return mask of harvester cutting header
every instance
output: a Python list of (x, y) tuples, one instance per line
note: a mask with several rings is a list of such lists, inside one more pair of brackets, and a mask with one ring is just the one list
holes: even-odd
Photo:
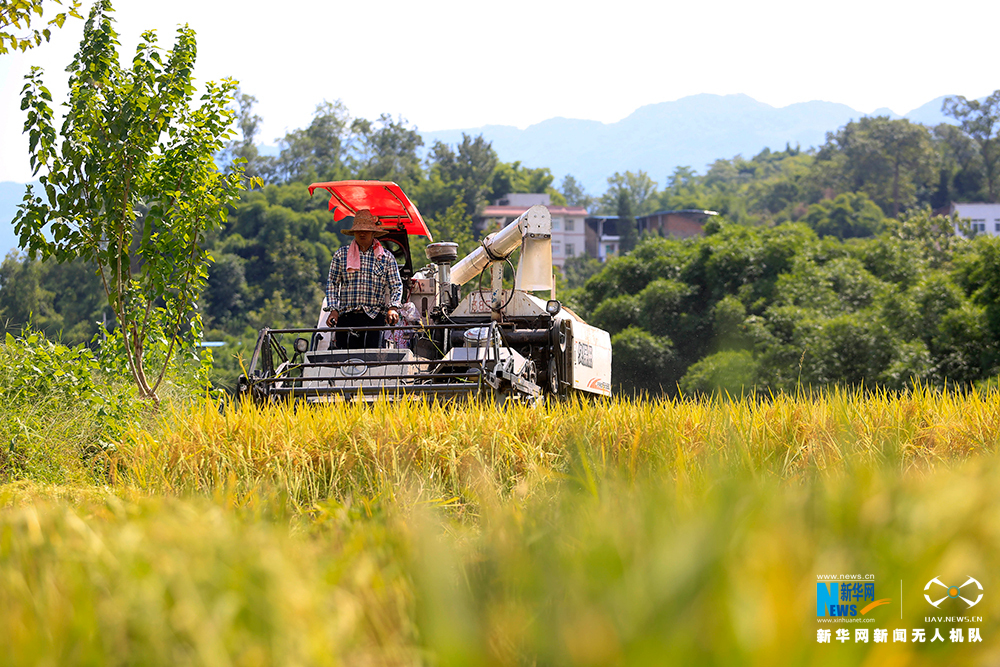
[[(507, 226), (483, 239), (479, 247), (459, 260), (456, 243), (434, 241), (417, 208), (394, 182), (340, 181), (309, 185), (310, 194), (322, 189), (330, 194), (330, 207), (337, 222), (368, 210), (377, 220), (377, 256), (386, 251), (394, 258), (404, 290), (403, 308), (389, 308), (389, 322), (381, 326), (356, 326), (325, 303), (315, 329), (261, 329), (247, 374), (239, 378), (238, 395), (261, 401), (292, 396), (313, 402), (328, 401), (337, 397), (370, 399), (383, 394), (393, 398), (413, 396), (446, 397), (472, 395), (531, 402), (545, 396), (565, 397), (574, 392), (610, 396), (611, 350), (609, 333), (587, 324), (556, 299), (542, 300), (531, 292), (552, 292), (551, 217), (544, 205), (533, 206)], [(426, 255), (431, 264), (414, 272), (409, 236), (427, 236)], [(520, 248), (512, 289), (503, 287), (504, 269)], [(460, 287), (471, 282), (476, 287), (462, 298)], [(397, 309), (411, 315), (395, 323)], [(348, 340), (365, 340), (363, 347), (344, 343)], [(359, 267), (356, 247), (351, 247), (355, 265)], [(366, 213), (356, 219), (371, 220)]]

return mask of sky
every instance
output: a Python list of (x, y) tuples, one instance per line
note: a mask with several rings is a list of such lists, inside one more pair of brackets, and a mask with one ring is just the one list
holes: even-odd
[[(838, 101), (866, 114), (885, 107), (901, 115), (943, 94), (979, 98), (1000, 87), (993, 31), (1000, 18), (1000, 3), (963, 0), (932, 4), (880, 0), (692, 2), (511, 0), (491, 3), (445, 0), (358, 2), (327, 0), (242, 1), (214, 0), (114, 0), (123, 61), (129, 61), (142, 30), (157, 29), (162, 47), (170, 47), (177, 24), (188, 23), (197, 32), (199, 55), (194, 75), (202, 81), (231, 77), (259, 100), (254, 111), (264, 119), (259, 142), (273, 144), (288, 131), (307, 125), (318, 103), (340, 99), (354, 117), (374, 119), (386, 112), (424, 131), (474, 128), (489, 124), (525, 127), (556, 116), (614, 123), (642, 106), (701, 93), (744, 94), (776, 107), (813, 100)], [(27, 53), (0, 55), (0, 181), (30, 181), (31, 176), (19, 102), (23, 76), (33, 64), (45, 68), (45, 82), (58, 101), (64, 99), (68, 66), (82, 37), (83, 21), (73, 19), (46, 44)]]

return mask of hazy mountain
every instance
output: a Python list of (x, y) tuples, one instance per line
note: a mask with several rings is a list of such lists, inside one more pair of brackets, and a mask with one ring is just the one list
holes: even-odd
[[(823, 144), (826, 134), (865, 114), (842, 104), (814, 101), (776, 108), (741, 94), (724, 96), (703, 94), (641, 107), (623, 120), (611, 124), (554, 117), (522, 130), (505, 125), (421, 133), (429, 146), (437, 139), (452, 144), (461, 141), (462, 133), (486, 136), (503, 161), (519, 160), (528, 167), (549, 167), (559, 183), (565, 174), (572, 174), (592, 194), (601, 194), (606, 187), (607, 177), (617, 171), (644, 170), (662, 186), (676, 167), (686, 165), (701, 173), (715, 160), (741, 154), (749, 158), (766, 147), (780, 151), (787, 144), (804, 148)], [(931, 125), (948, 120), (940, 113), (941, 97), (909, 113), (904, 117)], [(888, 109), (880, 109), (870, 115), (900, 116)]]
[(948, 123), (955, 124), (956, 121), (952, 118), (945, 116), (942, 112), (942, 105), (947, 96), (942, 96), (923, 105), (907, 113), (906, 117), (913, 122), (921, 123), (930, 126), (934, 126), (941, 123)]
[[(687, 165), (702, 174), (713, 160), (740, 155), (751, 157), (766, 147), (780, 151), (787, 144), (806, 148), (824, 143), (826, 133), (866, 114), (842, 104), (814, 101), (776, 108), (743, 95), (700, 94), (673, 101), (643, 106), (617, 123), (561, 118), (551, 118), (522, 130), (511, 126), (491, 126), (421, 133), (428, 147), (437, 139), (453, 145), (461, 141), (462, 132), (474, 136), (483, 134), (492, 144), (503, 162), (519, 161), (527, 167), (549, 167), (559, 183), (566, 174), (571, 174), (593, 195), (604, 193), (607, 177), (616, 171), (643, 170), (662, 186), (676, 166)], [(11, 222), (24, 191), (23, 184), (4, 182), (0, 184), (0, 254), (17, 245)], [(930, 125), (952, 121), (941, 114), (943, 96), (909, 112), (904, 117)], [(263, 154), (276, 154), (277, 147), (260, 146)], [(888, 109), (880, 109), (869, 115), (897, 115)]]

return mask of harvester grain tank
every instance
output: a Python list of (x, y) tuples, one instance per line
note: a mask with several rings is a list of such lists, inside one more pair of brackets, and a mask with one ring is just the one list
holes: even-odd
[[(370, 400), (379, 395), (394, 397), (475, 395), (530, 402), (545, 396), (610, 395), (611, 349), (609, 333), (587, 324), (556, 299), (541, 300), (534, 292), (552, 292), (551, 217), (544, 205), (533, 206), (512, 223), (485, 238), (477, 248), (459, 260), (456, 243), (434, 242), (417, 209), (395, 183), (371, 181), (340, 181), (310, 185), (310, 194), (320, 189), (330, 193), (330, 207), (337, 221), (369, 208), (389, 232), (378, 240), (396, 257), (404, 284), (410, 286), (408, 300), (415, 305), (420, 321), (404, 325), (363, 328), (385, 331), (383, 348), (340, 350), (333, 347), (333, 330), (325, 326), (326, 312), (321, 312), (315, 329), (261, 329), (247, 374), (239, 379), (238, 395), (259, 400), (292, 397), (318, 402), (340, 397)], [(426, 236), (429, 265), (413, 271), (409, 236)], [(504, 267), (514, 268), (513, 288), (504, 288)], [(460, 286), (472, 284), (473, 288), (461, 297)], [(520, 252), (515, 269), (510, 258), (519, 248)]]

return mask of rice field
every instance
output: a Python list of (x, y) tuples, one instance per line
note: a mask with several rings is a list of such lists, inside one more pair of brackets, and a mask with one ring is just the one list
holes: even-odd
[[(0, 487), (0, 664), (280, 665), (659, 664), (755, 665), (938, 664), (987, 665), (1000, 663), (1000, 593), (994, 573), (1000, 571), (1000, 393), (995, 389), (961, 392), (919, 388), (901, 394), (838, 390), (771, 397), (551, 403), (534, 408), (468, 403), (430, 405), (422, 402), (264, 407), (175, 402), (156, 415), (117, 431), (116, 441), (59, 484), (23, 476)], [(873, 576), (876, 598), (891, 599), (854, 623), (838, 625), (817, 620), (817, 577), (846, 573)], [(971, 575), (984, 587), (982, 600), (970, 610), (954, 599), (932, 608), (922, 595), (932, 577), (958, 585)], [(818, 642), (819, 630), (849, 629), (848, 641)], [(913, 629), (926, 629), (927, 641), (910, 641)], [(968, 621), (926, 621), (965, 615)], [(882, 628), (890, 639), (874, 641)], [(907, 641), (892, 640), (904, 628)]]

